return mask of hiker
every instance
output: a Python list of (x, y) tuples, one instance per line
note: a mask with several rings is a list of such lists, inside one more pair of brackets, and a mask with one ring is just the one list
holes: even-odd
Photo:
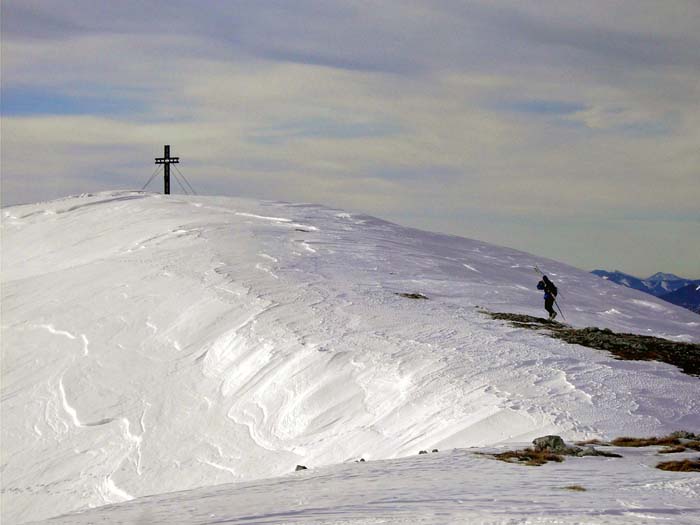
[(557, 314), (553, 307), (557, 294), (557, 288), (551, 280), (546, 275), (542, 275), (542, 280), (537, 283), (537, 290), (544, 290), (544, 306), (549, 315), (549, 319), (552, 320), (557, 316)]

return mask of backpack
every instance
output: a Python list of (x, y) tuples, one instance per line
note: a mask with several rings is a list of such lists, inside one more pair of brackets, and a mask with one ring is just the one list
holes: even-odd
[(558, 290), (557, 288), (551, 280), (545, 275), (542, 280), (543, 280), (544, 284), (544, 290), (549, 293), (555, 297), (557, 296)]

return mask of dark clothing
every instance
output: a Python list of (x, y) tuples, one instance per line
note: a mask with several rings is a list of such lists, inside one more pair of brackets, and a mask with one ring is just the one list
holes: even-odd
[(557, 294), (557, 288), (551, 280), (545, 275), (543, 275), (542, 282), (544, 286), (545, 295), (549, 294), (556, 298)]
[(550, 295), (549, 297), (545, 296), (544, 305), (544, 306), (546, 310), (549, 314), (550, 318), (552, 318), (556, 316), (556, 312), (553, 307), (554, 301), (554, 297)]
[(544, 291), (544, 306), (546, 310), (549, 314), (549, 318), (552, 319), (557, 315), (553, 307), (558, 292), (557, 288), (547, 276), (543, 276), (542, 280), (537, 284), (537, 288)]

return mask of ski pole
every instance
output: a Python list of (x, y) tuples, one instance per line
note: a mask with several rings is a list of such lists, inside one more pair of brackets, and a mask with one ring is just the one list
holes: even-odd
[(563, 320), (565, 321), (566, 319), (555, 297), (554, 302), (555, 306), (556, 306), (560, 313)]
[[(567, 320), (566, 319), (560, 306), (556, 299), (556, 297), (554, 297), (554, 303), (556, 307), (559, 311), (563, 320)], [(545, 274), (540, 270), (538, 266), (534, 265), (533, 268), (539, 275), (543, 277)]]

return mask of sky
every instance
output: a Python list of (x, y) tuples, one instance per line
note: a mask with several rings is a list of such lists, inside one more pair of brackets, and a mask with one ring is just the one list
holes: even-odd
[[(700, 4), (695, 0), (499, 0), (403, 0), (187, 1), (3, 0), (0, 9), (2, 27), (1, 162), (2, 206), (33, 202), (74, 194), (120, 188), (141, 188), (155, 169), (154, 160), (168, 143), (180, 169), (198, 193), (317, 203), (382, 217), (405, 225), (479, 239), (563, 261), (584, 269), (616, 269), (644, 277), (661, 270), (700, 280)], [(148, 187), (161, 192), (162, 177)]]

